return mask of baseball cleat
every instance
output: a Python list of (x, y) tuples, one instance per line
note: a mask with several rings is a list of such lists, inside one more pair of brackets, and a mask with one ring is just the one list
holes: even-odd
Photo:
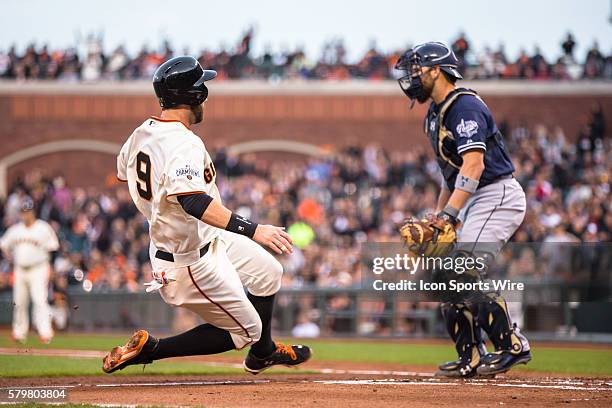
[(506, 350), (489, 353), (482, 358), (482, 364), (478, 367), (477, 371), (479, 375), (492, 375), (504, 373), (509, 370), (514, 366), (520, 364), (526, 364), (533, 358), (529, 350), (516, 354)]
[(276, 349), (270, 356), (263, 358), (259, 358), (249, 352), (244, 361), (243, 366), (246, 372), (256, 375), (273, 366), (278, 365), (282, 365), (288, 367), (295, 367), (309, 360), (312, 354), (311, 350), (308, 346), (302, 345), (285, 345), (275, 341)]
[(51, 343), (52, 339), (52, 337), (48, 337), (40, 336), (39, 339), (41, 343), (47, 345)]
[(137, 330), (132, 336), (125, 346), (119, 346), (114, 348), (104, 357), (102, 369), (104, 372), (109, 374), (113, 372), (124, 368), (130, 365), (141, 364), (148, 364), (153, 361), (150, 357), (151, 352), (156, 348), (159, 341), (144, 330)]
[(11, 335), (11, 337), (12, 341), (21, 345), (25, 345), (27, 341), (27, 338), (16, 337), (15, 335)]
[(477, 373), (477, 369), (469, 363), (460, 359), (455, 361), (450, 361), (439, 365), (438, 370), (434, 375), (438, 377), (457, 378), (469, 378), (474, 377)]

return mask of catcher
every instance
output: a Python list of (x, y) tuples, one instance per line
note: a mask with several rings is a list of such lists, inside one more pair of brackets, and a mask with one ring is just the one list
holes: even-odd
[[(398, 81), (402, 90), (411, 101), (422, 103), (432, 100), (423, 126), (435, 153), (444, 179), (439, 196), (435, 215), (422, 220), (410, 219), (399, 231), (411, 250), (427, 256), (442, 256), (449, 252), (448, 257), (481, 257), (489, 260), (494, 258), (523, 221), (526, 209), (525, 195), (521, 186), (513, 177), (514, 167), (490, 110), (474, 90), (455, 87), (456, 81), (463, 78), (457, 69), (458, 61), (451, 49), (442, 43), (430, 42), (411, 48), (399, 58), (395, 68), (406, 73)], [(509, 316), (505, 300), (497, 293), (476, 292), (458, 296), (444, 296), (441, 303), (442, 314), (449, 334), (455, 344), (459, 359), (439, 365), (438, 375), (448, 377), (470, 377), (477, 374), (489, 376), (505, 372), (517, 364), (525, 364), (531, 360), (529, 343)], [(484, 271), (472, 271), (459, 275), (455, 271), (434, 270), (432, 279), (484, 279)], [(483, 328), (495, 348), (495, 352), (487, 353), (481, 334)]]

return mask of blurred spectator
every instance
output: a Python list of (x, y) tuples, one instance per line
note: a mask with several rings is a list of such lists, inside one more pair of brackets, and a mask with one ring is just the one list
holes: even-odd
[[(222, 150), (212, 152), (220, 176), (217, 181), (225, 205), (257, 221), (287, 226), (296, 243), (294, 254), (279, 258), (284, 267), (283, 287), (296, 288), (313, 286), (335, 288), (359, 287), (360, 283), (360, 248), (364, 242), (391, 242), (397, 239), (396, 226), (409, 214), (419, 216), (434, 210), (440, 181), (435, 160), (426, 147), (414, 146), (408, 151), (388, 151), (375, 142), (360, 146), (346, 146), (329, 156), (298, 161), (268, 161), (249, 154), (237, 157)], [(542, 124), (530, 127), (522, 123), (499, 122), (516, 166), (515, 176), (525, 189), (528, 209), (525, 220), (513, 239), (518, 242), (543, 242), (541, 251), (535, 254), (537, 261), (551, 259), (547, 269), (534, 268), (534, 254), (524, 250), (508, 266), (509, 277), (529, 275), (540, 278), (554, 275), (567, 280), (575, 279), (567, 267), (567, 254), (559, 255), (561, 242), (610, 242), (612, 238), (612, 193), (610, 189), (612, 166), (612, 140), (606, 136), (607, 129), (601, 106), (596, 104), (579, 135), (573, 140), (565, 135), (563, 129)], [(61, 250), (55, 262), (56, 277), (52, 299), (55, 324), (62, 328), (69, 301), (67, 286), (91, 284), (94, 290), (122, 290), (134, 293), (142, 291), (142, 283), (150, 279), (148, 224), (143, 216), (137, 212), (124, 185), (106, 190), (71, 188), (62, 177), (31, 170), (12, 186), (5, 201), (0, 202), (0, 234), (18, 218), (20, 200), (27, 194), (34, 196), (40, 216), (54, 227), (61, 239)], [(330, 331), (337, 333), (355, 330), (389, 331), (389, 322), (375, 314), (358, 323), (346, 314), (364, 306), (349, 296), (331, 294), (325, 300), (326, 318), (317, 321), (313, 313), (322, 306), (311, 299), (300, 305), (294, 335), (307, 336)], [(10, 271), (6, 260), (0, 260), (0, 292), (11, 286)], [(383, 301), (373, 305), (380, 314), (389, 307)], [(402, 325), (408, 330), (423, 330), (417, 325)], [(133, 318), (126, 310), (124, 318), (127, 326)], [(427, 305), (410, 305), (410, 310)]]
[(106, 67), (106, 77), (113, 80), (124, 79), (125, 72), (124, 71), (128, 65), (129, 59), (122, 45), (119, 45), (114, 51), (109, 58), (108, 63)]
[(296, 326), (291, 330), (291, 335), (296, 338), (315, 338), (320, 336), (320, 329), (318, 325), (313, 322), (310, 318), (307, 313), (303, 312), (298, 317)]
[(564, 55), (565, 56), (572, 60), (574, 60), (574, 54), (573, 54), (576, 43), (571, 32), (568, 32), (566, 39), (563, 42), (561, 46), (563, 51)]
[(95, 81), (101, 78), (103, 65), (102, 42), (100, 38), (96, 38), (94, 35), (90, 35), (87, 39), (85, 60), (84, 60), (82, 68), (82, 79), (85, 81)]
[[(352, 287), (360, 283), (359, 261), (361, 244), (365, 242), (389, 242), (396, 239), (396, 226), (407, 214), (421, 215), (435, 208), (439, 177), (434, 160), (427, 148), (416, 146), (410, 151), (387, 151), (379, 144), (371, 143), (363, 146), (348, 146), (329, 157), (308, 159), (303, 162), (266, 161), (252, 155), (234, 156), (220, 150), (214, 155), (220, 175), (219, 186), (223, 201), (229, 206), (257, 221), (286, 225), (298, 244), (293, 255), (280, 258), (285, 267), (284, 286)], [(515, 236), (519, 242), (537, 241), (550, 243), (583, 241), (607, 242), (612, 240), (612, 194), (610, 190), (610, 175), (612, 168), (611, 140), (607, 136), (601, 105), (594, 105), (593, 112), (576, 141), (568, 139), (562, 129), (538, 125), (530, 128), (519, 122), (514, 126), (504, 124), (507, 134), (505, 139), (517, 168), (515, 175), (526, 191), (528, 210), (525, 220)], [(106, 191), (70, 188), (62, 177), (50, 177), (34, 170), (13, 185), (6, 200), (0, 204), (3, 230), (16, 221), (21, 198), (28, 193), (35, 199), (42, 218), (48, 220), (61, 237), (62, 247), (55, 266), (58, 276), (66, 278), (57, 282), (57, 287), (92, 282), (94, 290), (123, 289), (132, 292), (141, 292), (142, 282), (150, 279), (148, 226), (146, 220), (135, 209), (124, 185)], [(329, 298), (329, 306), (340, 314), (354, 306), (350, 298)], [(346, 331), (351, 322), (338, 316), (324, 326)], [(7, 263), (0, 263), (0, 288), (9, 284)]]
[(588, 52), (586, 58), (584, 69), (584, 77), (590, 79), (600, 77), (603, 71), (605, 61), (603, 56), (599, 49), (598, 42), (594, 41), (592, 48)]
[(534, 54), (531, 58), (531, 66), (533, 70), (534, 74), (534, 78), (539, 79), (549, 79), (549, 66), (542, 54), (540, 48), (536, 45)]
[(595, 102), (592, 107), (591, 116), (589, 123), (590, 133), (591, 137), (591, 142), (595, 145), (602, 142), (605, 136), (606, 125), (603, 110), (601, 104)]
[[(231, 79), (307, 79), (330, 80), (363, 79), (395, 79), (393, 67), (398, 57), (404, 50), (382, 51), (373, 40), (367, 51), (352, 63), (346, 60), (347, 50), (342, 38), (334, 38), (324, 43), (318, 60), (306, 54), (300, 45), (293, 50), (284, 49), (274, 53), (271, 46), (266, 45), (261, 55), (253, 55), (252, 46), (255, 35), (255, 28), (249, 27), (242, 35), (233, 47), (220, 46), (217, 52), (205, 49), (200, 51), (198, 58), (202, 64), (218, 71), (218, 80)], [(160, 63), (174, 55), (173, 47), (166, 39), (156, 51), (144, 45), (136, 55), (129, 55), (121, 44), (109, 54), (105, 54), (102, 36), (89, 35), (80, 50), (73, 47), (65, 49), (51, 49), (46, 45), (29, 44), (23, 53), (18, 53), (14, 45), (8, 51), (0, 50), (0, 78), (24, 80), (36, 79), (40, 80), (95, 81), (100, 79), (123, 80), (150, 79), (155, 69)], [(546, 80), (551, 79), (612, 78), (612, 55), (604, 56), (595, 42), (583, 62), (578, 62), (573, 54), (576, 44), (570, 32), (561, 44), (562, 54), (548, 62), (536, 46), (532, 56), (523, 49), (513, 64), (507, 56), (502, 43), (495, 52), (487, 45), (481, 50), (473, 50), (465, 35), (462, 31), (450, 44), (459, 60), (460, 70), (466, 79), (481, 78), (514, 78)]]
[(8, 77), (11, 75), (12, 65), (12, 60), (10, 55), (2, 50), (0, 50), (0, 78), (3, 78)]
[(56, 331), (61, 331), (66, 329), (68, 325), (69, 308), (67, 288), (68, 286), (68, 280), (66, 275), (59, 275), (54, 277), (54, 279), (51, 283), (51, 292), (52, 294), (50, 304), (50, 308), (53, 326)]
[(459, 67), (460, 71), (463, 71), (465, 66), (466, 60), (466, 56), (470, 48), (464, 32), (460, 32), (458, 38), (454, 41), (452, 45), (452, 49), (459, 61)]

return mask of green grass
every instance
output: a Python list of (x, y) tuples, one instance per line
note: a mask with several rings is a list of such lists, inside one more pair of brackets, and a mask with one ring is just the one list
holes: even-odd
[[(102, 376), (106, 375), (101, 369), (101, 358), (70, 358), (50, 356), (18, 356), (0, 355), (0, 377), (22, 378), (27, 377), (50, 377), (96, 375)], [(120, 375), (226, 375), (244, 374), (243, 368), (210, 366), (203, 362), (158, 361), (153, 364), (147, 365), (130, 366), (113, 374), (113, 376)], [(288, 369), (275, 369), (273, 374), (295, 374), (296, 370)], [(301, 369), (300, 374), (309, 374), (315, 372)]]
[(25, 345), (20, 345), (13, 342), (9, 336), (0, 336), (0, 347), (10, 347), (15, 348), (20, 347), (33, 348), (56, 349), (91, 350), (108, 351), (113, 347), (126, 342), (130, 334), (117, 335), (76, 334), (60, 334), (53, 338), (52, 344), (46, 345), (41, 343), (36, 336), (31, 335)]
[(415, 365), (437, 365), (443, 360), (454, 359), (453, 348), (451, 345), (432, 344), (416, 344), (392, 342), (387, 343), (383, 342), (349, 342), (309, 341), (306, 343), (314, 349), (317, 360), (322, 361), (350, 361), (366, 363), (397, 363)]
[[(404, 342), (319, 340), (307, 340), (306, 343), (313, 348), (315, 361), (321, 366), (326, 362), (350, 362), (368, 364), (391, 364), (419, 365), (432, 367), (443, 361), (455, 358), (451, 344), (429, 344)], [(612, 376), (612, 349), (565, 348), (536, 346), (532, 352), (535, 359), (528, 365), (517, 367), (518, 370), (572, 374)], [(0, 356), (0, 376), (20, 377), (37, 376), (91, 375), (102, 374), (100, 369), (101, 359), (51, 357), (19, 355), (20, 356)], [(42, 345), (34, 338), (26, 346), (32, 348), (98, 350), (106, 351), (119, 344), (123, 344), (129, 336), (63, 334), (56, 337), (51, 345)], [(243, 372), (239, 369), (208, 366), (204, 363), (175, 361), (169, 362), (160, 361), (146, 367), (143, 374), (233, 374)], [(120, 374), (139, 374), (143, 373), (142, 366), (123, 369)], [(0, 340), (0, 347), (16, 347), (4, 335)], [(246, 351), (226, 353), (228, 355), (242, 356)], [(274, 370), (278, 373), (295, 371)]]
[[(16, 356), (0, 355), (0, 377), (47, 377), (93, 375), (105, 375), (101, 369), (101, 358), (72, 358), (41, 356)], [(139, 374), (154, 375), (168, 374), (185, 375), (201, 374), (208, 375), (221, 375), (242, 373), (243, 370), (236, 368), (215, 367), (207, 366), (202, 363), (182, 362), (166, 362), (160, 361), (144, 367), (141, 365), (128, 367), (113, 374), (114, 375), (135, 375)]]
[[(451, 344), (416, 344), (392, 342), (353, 342), (343, 343), (339, 342), (309, 341), (308, 343), (315, 351), (315, 356), (318, 361), (350, 361), (368, 363), (397, 363), (409, 365), (419, 365), (434, 366), (443, 361), (456, 358)], [(532, 351), (533, 359), (528, 365), (519, 367), (515, 369), (539, 372), (552, 372), (568, 374), (612, 375), (612, 350), (575, 348), (541, 347), (535, 347)]]

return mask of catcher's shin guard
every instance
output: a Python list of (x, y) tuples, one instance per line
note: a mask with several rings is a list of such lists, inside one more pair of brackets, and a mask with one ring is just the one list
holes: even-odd
[(526, 338), (515, 325), (512, 324), (507, 308), (506, 300), (500, 295), (495, 293), (490, 293), (486, 295), (486, 300), (478, 304), (478, 323), (481, 328), (484, 329), (495, 348), (496, 351), (505, 350), (517, 354), (529, 350), (529, 344)]
[(475, 375), (480, 362), (481, 355), (486, 353), (477, 323), (471, 310), (464, 304), (443, 303), (441, 307), (447, 330), (455, 344), (459, 359), (455, 361), (448, 362), (440, 365), (435, 375), (449, 377), (462, 377), (466, 378)]
[(531, 356), (529, 343), (527, 339), (520, 331), (516, 324), (512, 324), (507, 308), (506, 300), (501, 296), (495, 293), (487, 294), (487, 300), (478, 304), (478, 324), (486, 331), (488, 336), (495, 348), (495, 352), (489, 353), (481, 358), (481, 364), (477, 371), (481, 375), (492, 375), (505, 372), (515, 365), (520, 364), (525, 364), (531, 360)]

